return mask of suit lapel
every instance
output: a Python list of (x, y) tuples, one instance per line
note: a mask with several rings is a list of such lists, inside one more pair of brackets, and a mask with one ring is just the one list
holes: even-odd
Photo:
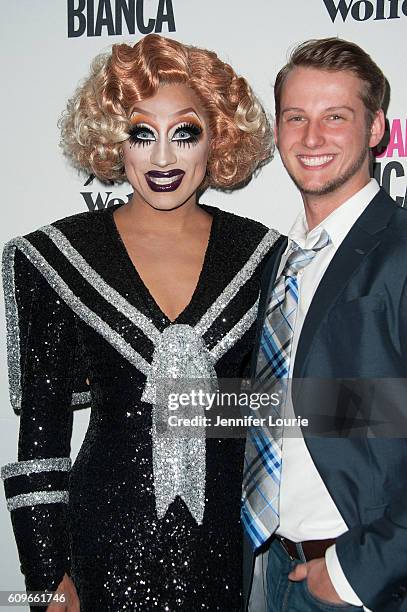
[(331, 261), (315, 293), (303, 325), (295, 358), (294, 373), (294, 378), (300, 378), (306, 374), (304, 372), (308, 355), (312, 349), (312, 344), (319, 327), (331, 308), (335, 303), (355, 272), (364, 260), (376, 247), (381, 241), (383, 231), (386, 227), (396, 207), (394, 202), (382, 188), (352, 227)]

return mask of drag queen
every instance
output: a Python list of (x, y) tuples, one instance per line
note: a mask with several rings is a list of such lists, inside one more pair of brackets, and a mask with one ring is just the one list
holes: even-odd
[[(106, 181), (128, 181), (135, 191), (129, 203), (67, 217), (8, 243), (4, 251), (4, 277), (8, 331), (9, 378), (13, 406), (20, 415), (18, 461), (3, 467), (2, 474), (22, 568), (28, 590), (65, 592), (69, 598), (65, 608), (51, 603), (47, 610), (93, 612), (143, 611), (239, 611), (241, 580), (241, 527), (239, 521), (243, 451), (243, 440), (196, 437), (163, 438), (156, 425), (158, 406), (156, 391), (159, 379), (238, 377), (252, 347), (262, 264), (278, 235), (258, 223), (198, 203), (197, 194), (210, 187), (230, 189), (250, 179), (254, 171), (271, 157), (271, 126), (247, 83), (213, 53), (155, 35), (148, 35), (133, 47), (121, 44), (94, 60), (90, 75), (69, 102), (61, 122), (63, 150), (77, 167)], [(71, 467), (72, 406), (91, 405), (90, 425), (76, 460)]]

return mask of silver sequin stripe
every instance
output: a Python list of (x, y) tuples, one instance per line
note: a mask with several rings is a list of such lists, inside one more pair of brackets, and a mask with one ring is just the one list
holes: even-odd
[(17, 495), (11, 498), (7, 502), (7, 507), (9, 511), (24, 507), (42, 504), (57, 503), (62, 503), (67, 504), (69, 500), (69, 495), (68, 491), (41, 491)]
[(3, 252), (2, 267), (7, 333), (7, 351), (9, 382), (10, 399), (13, 409), (16, 410), (21, 407), (20, 362), (20, 340), (18, 314), (18, 309), (15, 290), (14, 267), (14, 260), (15, 246), (9, 241), (5, 246)]
[(32, 473), (39, 473), (51, 471), (69, 471), (71, 468), (71, 459), (66, 457), (59, 457), (55, 458), (51, 458), (35, 459), (15, 462), (7, 464), (1, 468), (1, 478), (4, 480), (13, 477), (23, 475), (28, 475)]
[[(21, 385), (20, 381), (21, 377), (20, 366), (20, 339), (18, 315), (18, 308), (16, 299), (14, 273), (14, 256), (16, 248), (14, 243), (10, 242), (5, 245), (3, 252), (2, 268), (6, 317), (7, 333), (7, 351), (9, 380), (10, 400), (13, 409), (17, 410), (21, 408)], [(71, 405), (82, 405), (91, 403), (91, 395), (89, 391), (78, 393), (73, 393)]]
[(195, 327), (196, 331), (201, 335), (205, 333), (238, 292), (253, 274), (259, 263), (279, 237), (279, 233), (273, 230), (269, 230), (258, 245), (246, 263), (222, 292), (215, 301), (209, 308), (200, 320)]
[(68, 260), (85, 279), (104, 299), (110, 303), (122, 314), (143, 331), (143, 332), (154, 344), (160, 339), (160, 332), (146, 316), (133, 306), (119, 293), (112, 287), (95, 271), (75, 248), (61, 231), (52, 225), (48, 225), (39, 229), (48, 236)]
[(86, 391), (84, 392), (76, 392), (72, 394), (72, 399), (71, 404), (72, 406), (83, 405), (90, 405), (91, 403), (91, 393), (90, 391)]
[(55, 290), (69, 307), (86, 323), (101, 335), (107, 341), (125, 358), (140, 371), (147, 376), (150, 366), (146, 360), (140, 355), (113, 329), (95, 313), (86, 306), (73, 292), (47, 261), (28, 240), (22, 237), (17, 237), (12, 241), (16, 247), (20, 249), (44, 277), (47, 281)]
[(259, 300), (257, 300), (255, 304), (251, 307), (239, 321), (222, 339), (210, 352), (213, 357), (217, 361), (239, 340), (255, 321), (257, 316)]

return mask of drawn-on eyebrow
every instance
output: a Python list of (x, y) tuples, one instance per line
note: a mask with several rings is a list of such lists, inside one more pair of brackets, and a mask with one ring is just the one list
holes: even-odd
[[(174, 113), (169, 115), (169, 117), (173, 117), (180, 116), (184, 114), (193, 113), (198, 117), (198, 115), (193, 107), (189, 107), (188, 108), (182, 109)], [(144, 114), (153, 118), (156, 118), (156, 114), (150, 112), (143, 109), (139, 107), (134, 107), (133, 110), (132, 114), (138, 113), (140, 114)]]
[(189, 108), (182, 109), (168, 116), (173, 117), (175, 117), (180, 116), (184, 114), (193, 113), (199, 118), (197, 113), (193, 107), (187, 107)]
[(132, 113), (133, 114), (137, 113), (142, 114), (144, 114), (153, 118), (157, 117), (156, 116), (155, 114), (145, 110), (138, 107), (134, 107)]

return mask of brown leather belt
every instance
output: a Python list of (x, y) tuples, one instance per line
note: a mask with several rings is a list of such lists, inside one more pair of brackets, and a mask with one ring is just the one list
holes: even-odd
[[(310, 561), (319, 558), (323, 558), (327, 549), (335, 543), (336, 539), (326, 539), (324, 540), (312, 540), (299, 543), (305, 556), (306, 561)], [(279, 541), (281, 545), (292, 559), (303, 560), (300, 555), (297, 548), (298, 544), (286, 538), (277, 535), (273, 536)]]

